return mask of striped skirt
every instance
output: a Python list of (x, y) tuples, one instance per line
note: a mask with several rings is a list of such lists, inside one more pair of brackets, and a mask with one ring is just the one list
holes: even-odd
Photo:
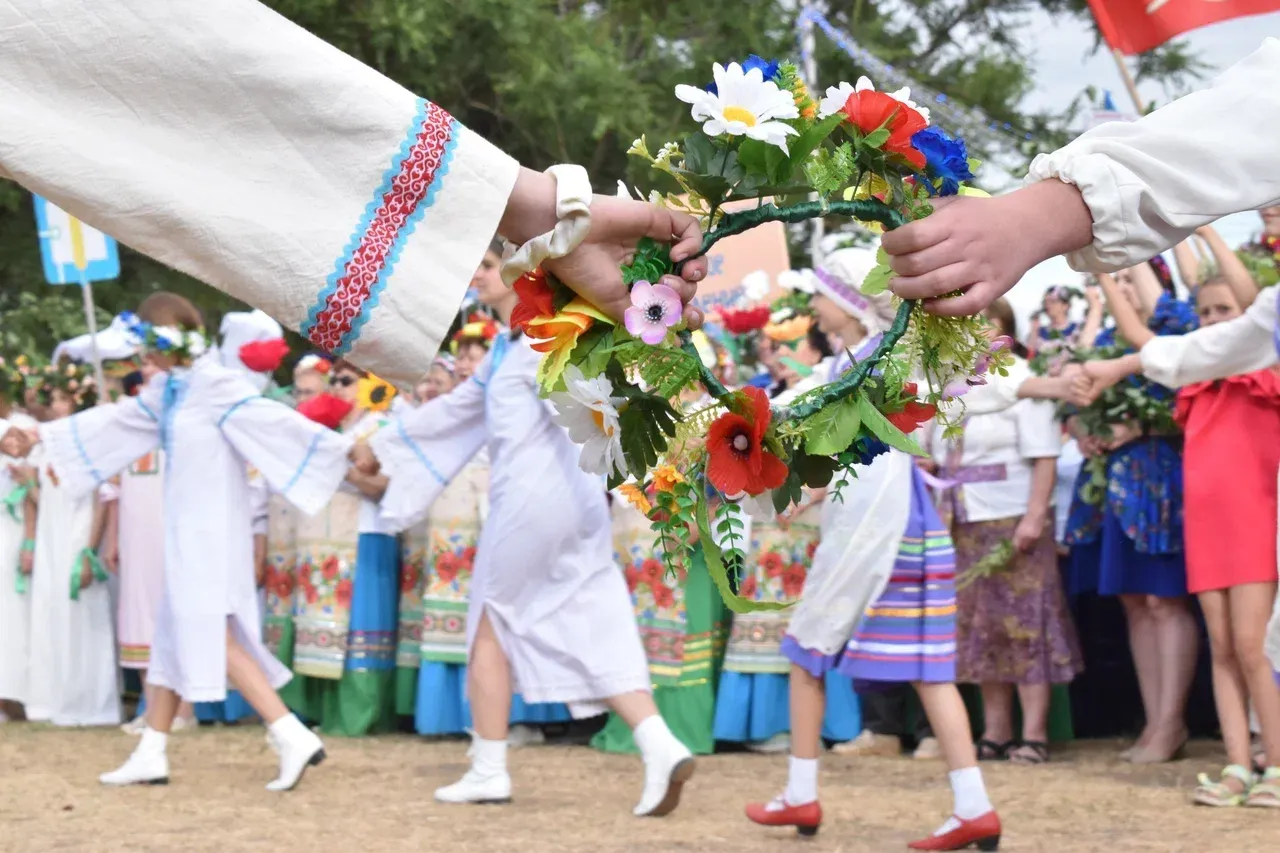
[(800, 646), (791, 636), (784, 638), (782, 650), (788, 658), (818, 677), (833, 669), (855, 680), (855, 687), (862, 689), (860, 682), (901, 683), (911, 682), (950, 683), (955, 681), (957, 628), (956, 624), (955, 555), (952, 539), (937, 513), (923, 479), (913, 470), (910, 518), (900, 542), (893, 572), (883, 594), (866, 612), (855, 633), (841, 653), (824, 657)]

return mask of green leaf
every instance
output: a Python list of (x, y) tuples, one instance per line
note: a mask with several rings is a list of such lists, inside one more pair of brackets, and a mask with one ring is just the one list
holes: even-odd
[(570, 355), (570, 363), (578, 365), (586, 377), (597, 376), (605, 372), (610, 359), (613, 346), (613, 326), (598, 324), (581, 336)]
[(862, 424), (871, 434), (888, 446), (916, 456), (924, 457), (928, 455), (913, 438), (905, 434), (895, 426), (866, 398), (857, 397)]
[(798, 168), (802, 166), (809, 157), (811, 153), (839, 127), (844, 118), (843, 113), (838, 112), (817, 122), (789, 143), (789, 171), (793, 173)]
[(860, 397), (844, 399), (828, 405), (802, 422), (801, 427), (805, 437), (804, 452), (810, 455), (825, 456), (839, 454), (848, 448), (857, 436), (861, 423), (859, 403)]
[(689, 135), (685, 138), (683, 147), (684, 157), (684, 169), (689, 172), (699, 174), (709, 174), (712, 170), (712, 161), (716, 155), (716, 146), (712, 139), (700, 131)]
[(838, 467), (838, 463), (828, 455), (812, 455), (798, 448), (791, 461), (791, 468), (796, 474), (805, 486), (814, 489), (823, 488), (829, 485), (834, 474)]
[(880, 247), (877, 251), (877, 264), (864, 280), (861, 289), (865, 295), (874, 295), (885, 292), (894, 273), (889, 264), (888, 254)]
[(738, 160), (748, 176), (758, 175), (768, 179), (769, 172), (768, 159), (768, 149), (777, 150), (775, 146), (771, 146), (760, 140), (748, 138), (741, 143), (738, 149)]
[(890, 131), (886, 128), (882, 127), (862, 137), (861, 141), (861, 145), (871, 149), (880, 150), (890, 137)]
[(767, 171), (771, 184), (784, 184), (793, 171), (788, 155), (779, 147), (769, 144), (766, 149), (766, 157)]
[[(627, 403), (619, 408), (620, 439), (627, 468), (637, 481), (643, 482), (648, 470), (652, 468), (667, 448), (668, 438), (675, 435), (675, 425), (679, 420), (678, 414), (665, 399), (641, 392), (629, 394)], [(616, 360), (609, 362), (611, 366), (616, 364)], [(615, 388), (620, 388), (619, 384), (615, 382)]]
[[(712, 535), (709, 524), (706, 500), (699, 501), (697, 513), (697, 525), (708, 572), (727, 607), (734, 613), (746, 613), (764, 611), (777, 611), (790, 607), (792, 603), (762, 601), (758, 602), (745, 599), (738, 595), (729, 579), (729, 570), (723, 559), (723, 552)], [(742, 561), (740, 556), (731, 562), (736, 576), (742, 567)]]

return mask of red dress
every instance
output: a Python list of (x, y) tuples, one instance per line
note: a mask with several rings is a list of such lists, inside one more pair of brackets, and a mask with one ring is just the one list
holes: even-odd
[(1184, 463), (1185, 541), (1188, 589), (1192, 593), (1224, 589), (1243, 584), (1277, 581), (1277, 476), (1280, 469), (1280, 372), (1266, 369), (1221, 380), (1185, 386), (1177, 394), (1176, 416), (1185, 433)]

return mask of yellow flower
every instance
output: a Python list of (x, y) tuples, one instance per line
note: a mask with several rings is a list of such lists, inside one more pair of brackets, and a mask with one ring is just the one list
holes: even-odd
[(659, 491), (667, 492), (671, 492), (676, 484), (685, 482), (685, 478), (673, 465), (667, 464), (663, 464), (654, 469), (652, 475), (654, 487)]
[(535, 341), (532, 345), (533, 349), (544, 354), (537, 371), (538, 382), (545, 391), (553, 389), (568, 363), (570, 356), (580, 337), (592, 327), (597, 320), (612, 324), (612, 320), (583, 298), (577, 297), (567, 304), (554, 317), (530, 319), (525, 324), (525, 332)]
[(619, 486), (619, 491), (630, 504), (646, 515), (651, 511), (652, 506), (645, 493), (640, 487), (632, 483), (625, 483)]
[(388, 383), (371, 374), (359, 380), (357, 388), (357, 404), (360, 408), (370, 411), (376, 412), (387, 411), (397, 393), (395, 388)]

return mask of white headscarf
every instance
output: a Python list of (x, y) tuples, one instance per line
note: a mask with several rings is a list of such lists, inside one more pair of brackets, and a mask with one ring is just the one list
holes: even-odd
[(873, 295), (862, 294), (861, 288), (866, 276), (876, 267), (876, 253), (874, 248), (849, 248), (836, 251), (827, 256), (819, 267), (812, 272), (815, 291), (829, 298), (848, 314), (859, 321), (867, 331), (868, 335), (874, 335), (884, 332), (892, 322), (895, 312), (891, 294), (887, 292)]
[(232, 312), (224, 315), (220, 328), (221, 344), (219, 354), (223, 365), (241, 371), (261, 391), (266, 389), (270, 381), (270, 374), (253, 371), (244, 365), (239, 356), (240, 348), (246, 344), (282, 338), (284, 334), (281, 325), (261, 310), (255, 310), (251, 312)]

